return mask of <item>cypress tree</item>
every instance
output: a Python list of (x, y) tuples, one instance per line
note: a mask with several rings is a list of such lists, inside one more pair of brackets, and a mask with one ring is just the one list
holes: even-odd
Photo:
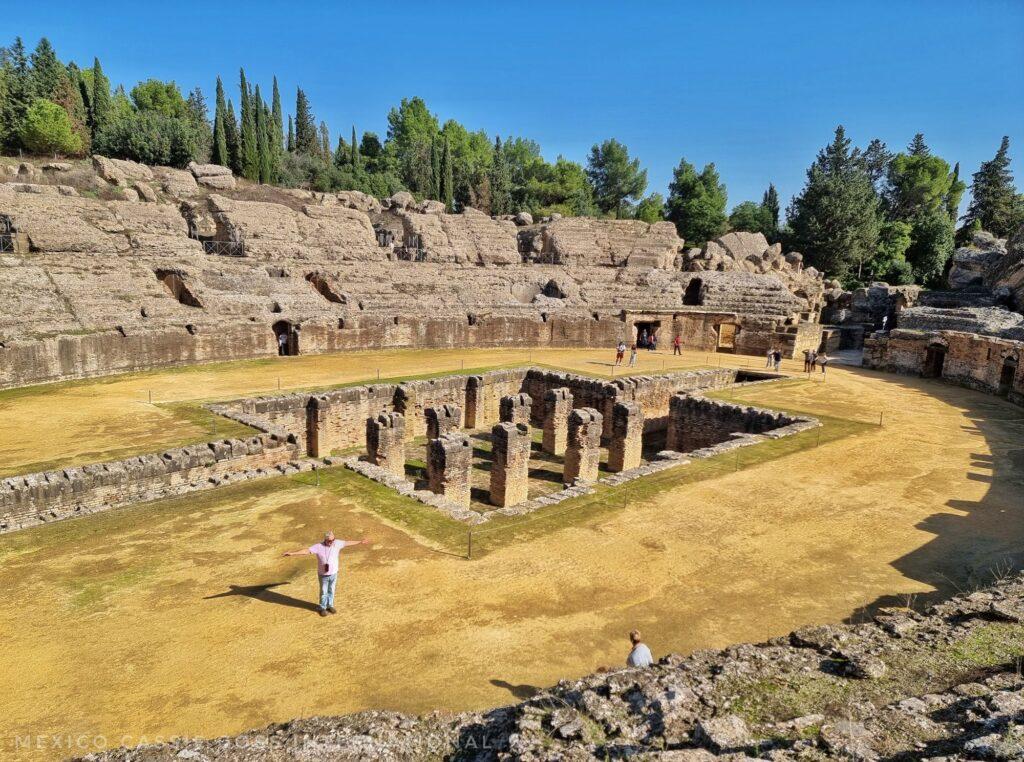
[(982, 163), (978, 171), (972, 176), (972, 200), (965, 217), (965, 228), (977, 222), (981, 228), (999, 237), (1009, 237), (1022, 221), (1021, 202), (1015, 191), (1013, 176), (1010, 169), (1009, 144), (1009, 137), (1004, 135), (998, 150), (993, 159)]
[(291, 115), (288, 116), (288, 127), (286, 143), (286, 149), (288, 153), (293, 153), (295, 150), (295, 137), (293, 120)]
[(350, 151), (351, 149), (351, 163), (354, 171), (359, 169), (359, 154), (355, 128), (353, 124), (352, 130)]
[(233, 101), (229, 99), (227, 107), (226, 117), (224, 121), (225, 134), (228, 152), (229, 163), (228, 165), (236, 175), (241, 175), (242, 171), (241, 164), (241, 151), (239, 129), (238, 123), (233, 105)]
[(344, 138), (339, 135), (336, 149), (334, 153), (334, 165), (340, 169), (349, 166), (351, 158), (351, 152)]
[(230, 156), (228, 148), (226, 123), (227, 115), (227, 108), (224, 90), (221, 78), (218, 76), (216, 82), (216, 94), (214, 128), (214, 137), (211, 155), (211, 162), (224, 166), (230, 166)]
[(110, 121), (112, 110), (112, 101), (109, 82), (103, 73), (99, 59), (94, 57), (92, 84), (90, 124), (93, 141), (96, 136)]
[(329, 131), (325, 122), (321, 120), (319, 128), (319, 138), (318, 145), (319, 149), (318, 154), (328, 163), (332, 162), (333, 155), (330, 143)]
[(947, 213), (954, 224), (957, 220), (959, 215), (959, 204), (966, 186), (959, 178), (960, 168), (959, 162), (956, 162), (951, 175), (950, 191), (946, 199), (946, 207)]
[(779, 225), (780, 209), (780, 204), (777, 191), (773, 183), (770, 183), (762, 198), (761, 206), (767, 213), (771, 221), (771, 228), (773, 236), (777, 233)]
[(256, 113), (257, 105), (245, 77), (244, 70), (240, 70), (241, 110), (241, 136), (240, 143), (242, 176), (252, 181), (258, 181), (260, 173), (260, 164), (258, 144), (258, 129), (256, 119)]
[(279, 161), (284, 139), (283, 115), (277, 78), (273, 76), (272, 99), (272, 124), (274, 131), (274, 140), (273, 145), (276, 159)]
[(296, 99), (295, 128), (295, 152), (314, 156), (322, 153), (322, 148), (318, 140), (316, 125), (306, 96), (302, 89), (298, 87)]
[(267, 109), (261, 95), (260, 87), (257, 83), (250, 106), (254, 113), (255, 138), (257, 158), (256, 167), (256, 179), (261, 183), (269, 183), (271, 174), (269, 153), (270, 149), (267, 139)]
[(491, 213), (496, 215), (509, 214), (512, 210), (511, 187), (511, 174), (509, 164), (500, 137), (496, 137), (494, 147), (491, 170), (489, 174), (491, 197)]
[(441, 191), (441, 149), (438, 143), (437, 135), (431, 137), (431, 149), (430, 153), (431, 167), (430, 184), (427, 190), (427, 195), (433, 199), (440, 199)]
[(55, 51), (47, 38), (42, 37), (31, 55), (31, 91), (34, 98), (43, 98), (56, 102), (63, 90), (63, 86), (67, 77), (67, 71), (57, 58)]
[(441, 156), (441, 175), (439, 191), (439, 200), (445, 204), (446, 211), (453, 211), (454, 196), (453, 183), (453, 172), (452, 159), (449, 140), (445, 134)]

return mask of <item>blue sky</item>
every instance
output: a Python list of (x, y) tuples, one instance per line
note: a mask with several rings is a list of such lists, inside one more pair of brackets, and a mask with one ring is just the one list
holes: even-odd
[(420, 95), (441, 119), (456, 118), (471, 129), (536, 139), (546, 155), (584, 161), (591, 145), (610, 136), (622, 140), (649, 171), (649, 190), (664, 192), (681, 155), (699, 166), (714, 161), (728, 187), (730, 208), (742, 200), (758, 200), (769, 181), (775, 182), (785, 203), (802, 185), (806, 168), (840, 122), (858, 145), (877, 137), (900, 149), (920, 130), (933, 150), (952, 162), (959, 160), (965, 178), (994, 153), (1003, 134), (1009, 134), (1019, 188), (1024, 188), (1024, 0), (889, 0), (885, 2), (566, 2), (389, 2), (350, 3), (184, 2), (144, 3), (12, 2), (4, 9), (4, 45), (20, 33), (31, 49), (41, 35), (49, 36), (62, 59), (87, 64), (98, 54), (110, 79), (130, 85), (149, 77), (174, 80), (186, 91), (199, 84), (211, 103), (215, 76), (221, 74), (237, 103), (238, 66), (268, 94), (271, 76), (278, 75), (287, 109), (293, 107), (296, 84), (306, 89), (317, 117), (328, 121), (333, 136), (356, 129), (386, 133), (386, 111), (403, 97)]

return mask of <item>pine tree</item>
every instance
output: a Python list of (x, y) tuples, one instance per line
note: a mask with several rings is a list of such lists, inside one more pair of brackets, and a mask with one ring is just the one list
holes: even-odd
[(227, 108), (224, 90), (221, 78), (218, 76), (216, 82), (216, 93), (213, 143), (211, 157), (212, 163), (230, 167), (230, 155), (228, 149), (226, 124), (227, 114)]
[(99, 59), (94, 57), (92, 83), (90, 124), (93, 141), (100, 131), (109, 124), (112, 112), (112, 102), (109, 81), (103, 73)]
[(978, 171), (972, 177), (972, 200), (964, 219), (966, 228), (978, 223), (983, 229), (999, 237), (1009, 237), (1022, 222), (1021, 202), (1016, 193), (1013, 176), (1010, 169), (1009, 144), (1009, 137), (1004, 135), (998, 150), (993, 159), (982, 163)]
[(508, 214), (512, 212), (511, 186), (511, 173), (508, 160), (502, 145), (500, 137), (496, 135), (491, 168), (489, 174), (489, 180), (491, 195), (491, 214), (498, 215)]
[(959, 205), (966, 186), (959, 178), (960, 170), (960, 165), (957, 161), (951, 174), (950, 190), (946, 198), (946, 211), (954, 225), (957, 220), (959, 215)]
[(766, 212), (770, 219), (772, 238), (776, 235), (778, 231), (780, 218), (780, 205), (778, 193), (773, 183), (770, 183), (768, 188), (763, 195), (761, 206)]
[(359, 169), (360, 160), (355, 126), (353, 124), (351, 136), (351, 144), (350, 148), (351, 154), (351, 158), (350, 162), (354, 171)]
[(908, 146), (908, 153), (912, 156), (926, 156), (930, 155), (930, 150), (926, 144), (922, 133), (918, 133), (917, 132)]
[(792, 245), (807, 257), (808, 262), (832, 277), (847, 279), (852, 275), (859, 279), (863, 273), (863, 267), (875, 254), (879, 233), (878, 199), (867, 172), (846, 137), (844, 128), (840, 125), (835, 132), (834, 140), (820, 152), (807, 173), (807, 181), (802, 191), (793, 201), (787, 214), (793, 237)]
[(443, 139), (443, 146), (440, 161), (440, 169), (439, 200), (445, 204), (446, 211), (454, 211), (453, 165), (449, 139), (446, 134)]
[(52, 46), (47, 37), (42, 37), (30, 57), (31, 71), (31, 90), (34, 98), (42, 98), (56, 102), (63, 90), (67, 74), (65, 67), (60, 63)]
[(291, 115), (288, 116), (288, 126), (286, 144), (286, 151), (292, 154), (295, 150), (295, 137), (293, 120)]
[(665, 206), (665, 218), (675, 223), (679, 235), (689, 245), (698, 246), (725, 233), (727, 228), (727, 218), (726, 214), (727, 196), (725, 185), (721, 182), (715, 165), (711, 162), (698, 174), (695, 167), (683, 158), (673, 173), (673, 179), (669, 186), (669, 196)]
[(0, 130), (4, 131), (5, 144), (8, 150), (15, 151), (20, 147), (20, 130), (33, 98), (31, 90), (30, 71), (24, 46), (20, 37), (16, 37), (11, 47), (7, 49), (4, 65), (4, 78), (6, 86), (6, 95), (2, 105), (3, 110), (0, 114)]
[(295, 152), (313, 156), (320, 154), (322, 150), (318, 137), (313, 115), (310, 108), (308, 100), (303, 90), (297, 88), (295, 123)]
[(228, 152), (229, 164), (234, 174), (241, 175), (242, 171), (241, 164), (241, 151), (239, 127), (234, 108), (233, 101), (229, 98), (227, 108), (226, 117), (224, 121), (225, 134)]
[(203, 162), (209, 161), (213, 146), (213, 135), (209, 121), (208, 109), (205, 97), (200, 88), (196, 87), (189, 95), (186, 102), (188, 109), (188, 115), (195, 137), (195, 149), (193, 153), (193, 159)]
[(258, 181), (260, 174), (260, 163), (258, 141), (258, 128), (256, 118), (256, 110), (258, 106), (246, 80), (244, 70), (240, 70), (241, 115), (240, 156), (242, 176), (251, 181)]

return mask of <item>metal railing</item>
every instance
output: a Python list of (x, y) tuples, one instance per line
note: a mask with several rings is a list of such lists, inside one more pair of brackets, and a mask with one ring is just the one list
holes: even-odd
[(233, 241), (203, 240), (202, 243), (205, 253), (213, 255), (223, 256), (242, 257), (246, 257), (244, 241)]
[(17, 253), (18, 248), (16, 236), (10, 233), (0, 233), (0, 253)]

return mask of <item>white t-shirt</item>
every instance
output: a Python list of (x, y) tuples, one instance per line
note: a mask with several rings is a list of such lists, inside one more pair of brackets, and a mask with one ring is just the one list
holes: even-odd
[(339, 553), (346, 544), (344, 541), (335, 539), (329, 547), (322, 542), (309, 547), (309, 552), (317, 557), (318, 563), (318, 575), (325, 576), (336, 574), (339, 568)]
[(626, 662), (628, 667), (646, 667), (653, 665), (653, 657), (650, 650), (646, 644), (642, 643), (638, 643), (631, 651)]

